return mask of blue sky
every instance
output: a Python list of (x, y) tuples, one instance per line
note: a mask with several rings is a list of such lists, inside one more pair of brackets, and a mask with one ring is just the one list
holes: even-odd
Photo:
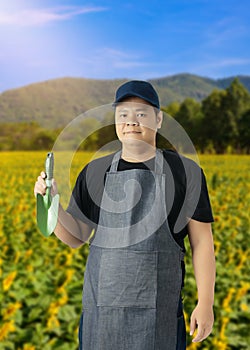
[(0, 0), (0, 92), (32, 83), (65, 76), (104, 79), (123, 78), (146, 79), (168, 76), (185, 72), (213, 78), (220, 78), (235, 75), (250, 75), (250, 0), (150, 0), (106, 1), (91, 0), (87, 1), (73, 0)]

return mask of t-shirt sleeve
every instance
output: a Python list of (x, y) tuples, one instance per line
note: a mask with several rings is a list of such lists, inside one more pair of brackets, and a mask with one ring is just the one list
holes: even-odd
[[(200, 174), (199, 180), (194, 184), (190, 186), (188, 186), (188, 209), (192, 208), (190, 217), (196, 221), (205, 222), (209, 223), (214, 221), (211, 205), (207, 186), (205, 174), (201, 168), (199, 168)], [(196, 200), (197, 206), (195, 202), (194, 197), (195, 195), (198, 200)], [(198, 198), (197, 196), (197, 192), (200, 192)]]

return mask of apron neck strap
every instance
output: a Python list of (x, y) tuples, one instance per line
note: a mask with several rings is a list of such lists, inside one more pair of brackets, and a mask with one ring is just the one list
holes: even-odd
[(163, 167), (164, 159), (163, 152), (162, 150), (157, 148), (156, 150), (155, 167), (155, 173), (159, 174), (163, 174)]
[(110, 169), (110, 172), (116, 172), (118, 168), (118, 164), (121, 157), (121, 151), (117, 151), (119, 152), (115, 153), (114, 157), (113, 157)]
[[(160, 174), (164, 173), (163, 172), (163, 160), (164, 162), (163, 154), (162, 150), (158, 149), (156, 149), (155, 166), (155, 173)], [(110, 172), (117, 172), (118, 168), (118, 164), (121, 157), (121, 151), (118, 151), (114, 156), (111, 163)]]

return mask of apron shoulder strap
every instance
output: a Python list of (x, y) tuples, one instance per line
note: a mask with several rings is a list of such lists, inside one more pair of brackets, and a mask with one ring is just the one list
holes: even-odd
[(162, 150), (157, 148), (156, 150), (155, 165), (155, 173), (158, 174), (163, 174), (163, 167), (164, 159), (163, 152)]
[[(164, 173), (163, 172), (163, 166), (164, 160), (163, 151), (159, 149), (156, 149), (155, 166), (155, 173), (160, 174)], [(121, 151), (117, 151), (119, 152), (115, 153), (111, 163), (110, 172), (116, 172), (118, 169), (118, 164), (121, 157)]]
[(112, 161), (110, 169), (110, 172), (116, 172), (118, 168), (118, 164), (121, 157), (121, 151), (117, 151), (119, 152), (115, 153), (113, 158)]

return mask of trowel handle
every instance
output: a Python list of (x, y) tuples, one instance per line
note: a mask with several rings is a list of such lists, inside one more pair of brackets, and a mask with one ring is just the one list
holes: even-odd
[(53, 152), (49, 152), (45, 161), (45, 165), (46, 179), (46, 183), (47, 187), (51, 187), (52, 183), (53, 174), (54, 166), (54, 157)]

